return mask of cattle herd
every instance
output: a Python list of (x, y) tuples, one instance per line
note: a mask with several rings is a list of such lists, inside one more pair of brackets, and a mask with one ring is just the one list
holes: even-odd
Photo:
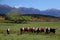
[[(37, 28), (33, 27), (23, 27), (22, 29), (21, 27), (19, 31), (21, 35), (22, 33), (26, 32), (30, 32), (35, 33), (40, 33), (44, 32), (48, 34), (49, 33), (55, 33), (56, 31), (56, 29), (52, 28), (47, 28), (49, 27), (44, 28), (40, 28), (36, 27)], [(7, 34), (10, 34), (10, 28), (7, 29)]]

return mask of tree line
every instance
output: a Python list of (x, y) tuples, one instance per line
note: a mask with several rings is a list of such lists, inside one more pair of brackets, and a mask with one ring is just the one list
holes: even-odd
[(20, 14), (17, 10), (13, 10), (5, 14), (5, 20), (7, 20), (19, 23), (23, 22), (27, 22), (31, 20), (31, 16), (22, 16), (21, 13)]

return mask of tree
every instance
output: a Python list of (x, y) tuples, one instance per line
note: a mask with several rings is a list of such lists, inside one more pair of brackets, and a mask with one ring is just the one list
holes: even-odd
[(30, 21), (31, 20), (31, 16), (20, 16), (19, 12), (16, 10), (12, 10), (11, 12), (7, 13), (5, 19), (8, 20), (16, 22), (23, 22)]
[[(22, 20), (26, 21), (30, 21), (31, 20), (31, 16), (23, 16), (19, 17), (21, 18), (23, 19)], [(21, 20), (21, 19), (20, 19), (20, 20)]]
[(13, 21), (18, 20), (19, 20), (20, 16), (20, 15), (17, 10), (12, 10), (11, 12), (7, 13), (6, 14), (5, 19), (8, 20), (15, 20)]
[(7, 19), (12, 20), (10, 19), (14, 20), (17, 20), (20, 15), (19, 14), (17, 10), (12, 10), (11, 12), (7, 13), (6, 14)]

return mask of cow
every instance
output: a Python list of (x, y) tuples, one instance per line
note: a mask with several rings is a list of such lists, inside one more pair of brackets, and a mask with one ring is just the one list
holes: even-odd
[(38, 33), (39, 32), (39, 28), (38, 27), (34, 29), (35, 30), (33, 31)]
[(10, 28), (9, 28), (6, 30), (8, 35), (9, 33), (10, 35)]
[(56, 31), (56, 29), (52, 28), (50, 28), (50, 32), (55, 33)]
[(35, 28), (33, 27), (31, 27), (27, 30), (30, 32), (34, 32)]
[(25, 27), (21, 28), (20, 27), (20, 32), (22, 35), (22, 32), (28, 32), (28, 28), (27, 27), (23, 28)]
[(56, 31), (55, 30), (57, 29), (51, 28), (46, 28), (46, 33), (55, 33)]
[(38, 28), (37, 32), (41, 32), (40, 33), (44, 32), (44, 28)]
[(34, 32), (40, 33), (39, 32), (41, 33), (44, 32), (44, 28), (38, 28), (38, 27), (34, 29)]
[(50, 33), (50, 28), (46, 27), (46, 33)]

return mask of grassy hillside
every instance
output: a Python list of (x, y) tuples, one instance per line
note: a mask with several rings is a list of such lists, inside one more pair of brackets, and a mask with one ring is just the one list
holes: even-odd
[[(8, 35), (4, 32), (5, 33), (0, 33), (0, 40), (60, 40), (60, 22), (31, 22), (27, 24), (23, 24), (11, 23), (2, 23), (4, 22), (0, 23), (0, 30), (4, 30), (5, 31), (8, 27), (12, 28), (10, 29), (13, 30), (17, 32), (17, 33), (12, 34)], [(43, 33), (45, 34), (38, 33), (40, 34), (32, 33), (26, 33), (28, 34), (25, 33), (21, 35), (17, 35), (18, 31), (20, 28), (21, 27), (49, 27), (56, 28), (56, 34), (51, 34), (53, 33), (49, 34), (48, 34)]]

